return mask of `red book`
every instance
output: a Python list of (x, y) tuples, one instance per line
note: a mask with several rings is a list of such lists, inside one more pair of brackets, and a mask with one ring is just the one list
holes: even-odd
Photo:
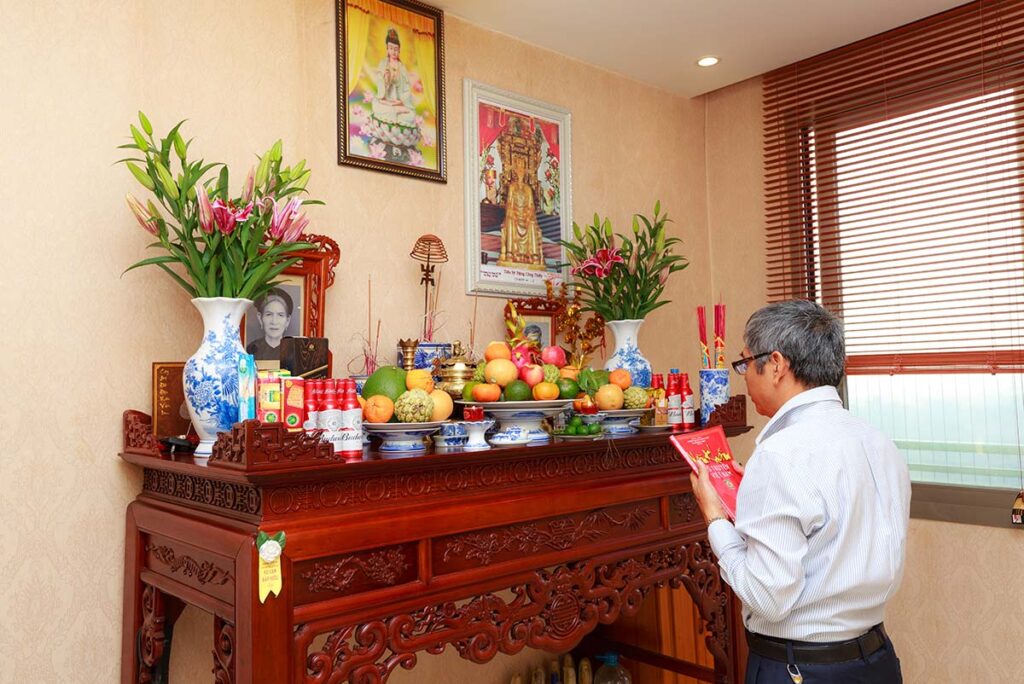
[(694, 471), (698, 472), (697, 461), (703, 463), (708, 470), (712, 484), (716, 490), (730, 520), (735, 520), (737, 491), (741, 481), (741, 475), (733, 468), (733, 458), (723, 429), (720, 425), (708, 429), (669, 436), (670, 440)]

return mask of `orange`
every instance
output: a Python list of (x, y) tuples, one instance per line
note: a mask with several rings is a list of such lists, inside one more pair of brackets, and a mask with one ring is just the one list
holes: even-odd
[(434, 382), (429, 370), (425, 369), (410, 370), (406, 375), (405, 382), (407, 390), (417, 389), (421, 389), (430, 394), (434, 389)]
[(394, 411), (394, 402), (388, 397), (384, 395), (375, 395), (366, 400), (366, 405), (363, 412), (365, 421), (371, 423), (385, 423), (389, 421), (393, 415)]
[(532, 395), (535, 400), (551, 400), (559, 398), (559, 391), (558, 387), (555, 383), (547, 382), (540, 382), (535, 385), (532, 390)]
[(578, 380), (578, 377), (581, 369), (578, 367), (570, 366), (566, 366), (560, 369), (560, 377), (574, 380)]
[(430, 421), (440, 421), (447, 420), (451, 415), (454, 409), (453, 400), (451, 396), (444, 390), (436, 389), (429, 393), (434, 406)]
[(472, 387), (472, 396), (474, 401), (483, 402), (499, 401), (502, 389), (499, 385), (490, 383), (480, 383)]
[(495, 383), (500, 386), (504, 387), (518, 378), (519, 370), (511, 360), (500, 358), (489, 361), (486, 365), (484, 371), (484, 377), (486, 382), (491, 383)]
[(366, 406), (366, 399), (360, 395), (356, 395), (359, 402), (361, 408), (365, 410)]
[(594, 405), (594, 402), (592, 398), (584, 392), (581, 391), (573, 402), (573, 409), (578, 413), (583, 412), (584, 408), (589, 407)]
[(622, 408), (624, 404), (624, 394), (622, 388), (615, 384), (610, 383), (601, 386), (595, 394), (594, 400), (600, 410), (617, 410)]
[(612, 370), (609, 374), (609, 383), (617, 385), (623, 390), (628, 389), (632, 383), (631, 375), (629, 371), (622, 368)]
[(511, 350), (508, 344), (502, 341), (492, 341), (487, 346), (484, 353), (484, 357), (486, 361), (491, 361), (497, 359), (505, 359), (510, 360), (512, 356)]

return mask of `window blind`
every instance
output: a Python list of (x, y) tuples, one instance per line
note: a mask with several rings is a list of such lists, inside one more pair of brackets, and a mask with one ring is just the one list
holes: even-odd
[(816, 299), (843, 317), (847, 331), (848, 373), (1021, 372), (1024, 368), (1024, 200), (1024, 1), (987, 1), (969, 4), (789, 66), (764, 76), (764, 99), (768, 293), (771, 301), (796, 297)]

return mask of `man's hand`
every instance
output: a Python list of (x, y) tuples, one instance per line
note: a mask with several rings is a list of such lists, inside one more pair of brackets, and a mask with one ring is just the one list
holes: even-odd
[(716, 517), (727, 518), (728, 517), (719, 497), (711, 482), (707, 467), (698, 461), (698, 473), (691, 472), (690, 478), (693, 491), (706, 522)]

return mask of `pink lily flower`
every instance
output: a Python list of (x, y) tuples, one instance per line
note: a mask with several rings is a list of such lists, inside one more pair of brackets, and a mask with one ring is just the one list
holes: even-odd
[(246, 178), (242, 193), (241, 202), (248, 204), (252, 201), (254, 193), (255, 179), (255, 167), (251, 167)]
[(241, 209), (238, 209), (229, 203), (224, 202), (219, 198), (212, 203), (212, 213), (217, 227), (223, 235), (228, 236), (232, 234), (239, 223), (246, 221), (252, 213), (253, 205), (251, 202)]
[(152, 235), (159, 236), (159, 228), (156, 219), (152, 217), (145, 207), (132, 195), (128, 194), (126, 197), (127, 203), (141, 227)]
[(602, 248), (595, 253), (593, 259), (598, 269), (597, 276), (603, 278), (607, 277), (611, 272), (615, 263), (624, 263), (624, 259), (621, 256), (617, 248), (612, 249)]
[(308, 224), (308, 218), (300, 211), (301, 200), (294, 198), (285, 203), (280, 203), (275, 200), (269, 230), (270, 235), (273, 239), (285, 242), (295, 242), (301, 235), (303, 230)]
[(214, 230), (214, 223), (213, 208), (209, 199), (204, 183), (198, 183), (196, 186), (198, 207), (199, 211), (199, 221), (202, 232), (208, 235), (212, 234)]

